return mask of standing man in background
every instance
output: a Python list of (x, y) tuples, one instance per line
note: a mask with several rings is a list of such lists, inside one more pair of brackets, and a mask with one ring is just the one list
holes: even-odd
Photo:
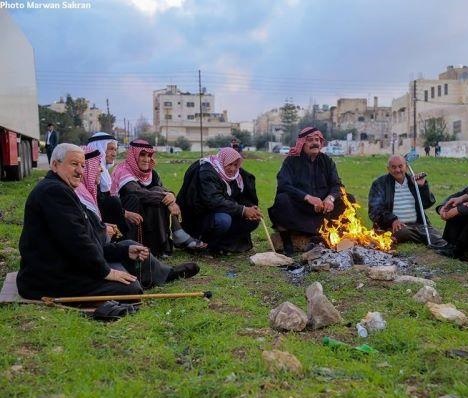
[(58, 135), (56, 131), (54, 130), (54, 126), (51, 122), (47, 125), (46, 138), (45, 136), (46, 145), (45, 145), (48, 162), (50, 165), (51, 156), (54, 149), (57, 146), (58, 142)]

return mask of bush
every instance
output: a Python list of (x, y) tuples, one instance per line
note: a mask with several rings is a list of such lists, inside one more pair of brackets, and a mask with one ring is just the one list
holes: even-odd
[(174, 146), (179, 147), (184, 151), (186, 151), (190, 150), (191, 146), (191, 144), (187, 138), (183, 136), (179, 136), (176, 140), (174, 144)]

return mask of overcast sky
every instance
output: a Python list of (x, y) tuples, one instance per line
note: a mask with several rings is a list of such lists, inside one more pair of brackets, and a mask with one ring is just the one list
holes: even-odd
[(90, 0), (91, 9), (18, 9), (9, 11), (31, 42), (35, 50), (40, 104), (50, 103), (67, 93), (88, 98), (100, 108), (105, 109), (105, 99), (109, 98), (111, 110), (117, 117), (119, 125), (125, 116), (134, 122), (142, 114), (152, 121), (152, 91), (176, 83), (183, 91), (198, 91), (198, 69), (202, 75), (202, 86), (215, 95), (217, 113), (227, 108), (231, 121), (251, 120), (264, 111), (282, 105), (287, 98), (305, 107), (313, 103), (334, 105), (339, 97), (379, 98), (380, 105), (390, 105), (391, 99), (405, 94), (410, 79), (418, 77), (434, 78), (449, 65), (468, 64), (468, 1), (462, 0), (148, 0)]

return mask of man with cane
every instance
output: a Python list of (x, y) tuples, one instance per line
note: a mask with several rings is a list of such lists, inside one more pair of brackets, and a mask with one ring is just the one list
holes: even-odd
[(374, 228), (392, 232), (397, 243), (408, 242), (423, 243), (436, 248), (444, 247), (446, 243), (438, 231), (431, 226), (424, 211), (435, 203), (435, 198), (430, 189), (424, 173), (411, 176), (407, 171), (408, 167), (406, 160), (402, 156), (394, 155), (389, 158), (387, 166), (388, 173), (376, 179), (372, 184), (369, 194), (369, 218), (374, 222)]

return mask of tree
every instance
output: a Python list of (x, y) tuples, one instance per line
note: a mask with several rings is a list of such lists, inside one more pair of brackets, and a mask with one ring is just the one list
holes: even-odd
[(138, 135), (141, 133), (149, 132), (153, 130), (153, 127), (143, 115), (141, 115), (137, 121), (136, 123), (135, 130), (136, 135)]
[(281, 121), (283, 125), (284, 134), (282, 138), (283, 142), (287, 145), (292, 145), (296, 138), (297, 126), (298, 116), (297, 111), (297, 107), (292, 102), (286, 101), (283, 107), (280, 108), (281, 114)]
[(102, 113), (98, 117), (99, 122), (101, 126), (102, 131), (107, 133), (112, 134), (113, 130), (113, 126), (115, 122), (116, 119), (114, 115), (110, 114), (106, 114)]
[(455, 135), (451, 135), (447, 132), (447, 128), (446, 123), (443, 117), (437, 118), (431, 118), (424, 121), (424, 125), (423, 127), (424, 131), (422, 135), (424, 139), (424, 146), (436, 146), (437, 142), (454, 140), (456, 139)]
[(159, 133), (157, 134), (156, 135), (156, 145), (163, 146), (166, 144), (166, 140), (165, 136)]
[(230, 136), (218, 135), (214, 137), (207, 140), (206, 143), (209, 147), (214, 148), (216, 148), (229, 147), (231, 142), (232, 137)]
[(76, 127), (82, 127), (82, 117), (83, 113), (87, 110), (88, 106), (87, 101), (83, 98), (77, 98), (75, 101), (70, 94), (67, 94), (65, 105), (66, 113), (70, 116), (73, 121), (73, 125)]
[[(154, 146), (155, 144), (155, 139), (156, 137), (154, 133), (152, 132), (148, 132), (140, 132), (138, 135), (138, 139), (141, 139), (147, 141), (150, 145)], [(159, 145), (163, 145), (159, 142), (158, 143)]]
[(241, 144), (245, 147), (246, 146), (251, 146), (252, 144), (252, 136), (250, 132), (246, 130), (240, 130), (236, 128), (232, 128), (232, 135), (239, 140)]
[(267, 134), (259, 134), (261, 135), (256, 135), (254, 139), (257, 150), (262, 150), (266, 149), (267, 144), (269, 141), (269, 135)]
[(301, 131), (303, 128), (311, 126), (315, 127), (321, 131), (323, 133), (324, 137), (328, 139), (328, 126), (326, 122), (319, 120), (315, 119), (314, 113), (309, 111), (299, 120), (298, 125), (298, 131)]
[(179, 136), (174, 143), (176, 147), (180, 147), (183, 151), (187, 151), (190, 150), (191, 146), (191, 144), (189, 140), (185, 137), (183, 136)]

